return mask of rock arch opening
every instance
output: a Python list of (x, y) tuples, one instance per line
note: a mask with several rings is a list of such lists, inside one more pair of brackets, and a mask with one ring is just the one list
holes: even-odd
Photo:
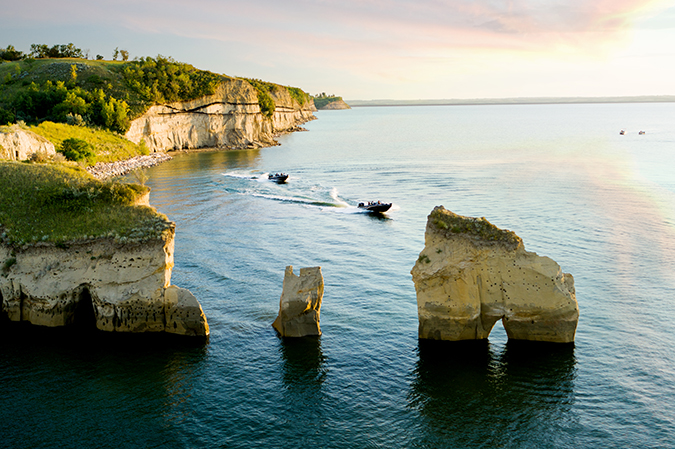
[(73, 315), (71, 327), (79, 331), (85, 331), (90, 332), (96, 330), (96, 316), (90, 291), (87, 287), (83, 287), (77, 300)]

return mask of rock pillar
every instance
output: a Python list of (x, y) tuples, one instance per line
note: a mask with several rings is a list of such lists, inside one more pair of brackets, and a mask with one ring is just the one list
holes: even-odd
[(293, 274), (293, 266), (286, 266), (280, 303), (279, 315), (273, 323), (274, 327), (282, 337), (290, 337), (315, 336), (321, 335), (320, 324), (320, 311), (324, 288), (324, 282), (320, 267), (301, 268), (299, 276)]

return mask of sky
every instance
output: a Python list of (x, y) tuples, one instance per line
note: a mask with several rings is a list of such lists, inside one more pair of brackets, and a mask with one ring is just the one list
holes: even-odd
[(324, 92), (355, 100), (393, 99), (398, 100), (540, 97), (572, 97), (655, 95), (675, 95), (675, 0), (239, 0), (58, 0), (0, 0), (0, 47), (12, 46), (27, 53), (33, 43), (50, 45), (72, 43), (95, 57), (98, 53), (111, 60), (115, 48), (128, 50), (131, 57), (164, 55), (206, 70), (233, 76), (250, 77), (301, 88), (312, 94)]

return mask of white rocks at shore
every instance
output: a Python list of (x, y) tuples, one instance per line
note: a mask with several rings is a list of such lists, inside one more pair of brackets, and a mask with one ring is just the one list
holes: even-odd
[(118, 161), (110, 163), (98, 163), (95, 165), (87, 168), (88, 172), (97, 179), (101, 180), (124, 175), (134, 170), (154, 166), (162, 162), (172, 159), (171, 156), (165, 153), (155, 153), (145, 156), (138, 156), (122, 161)]

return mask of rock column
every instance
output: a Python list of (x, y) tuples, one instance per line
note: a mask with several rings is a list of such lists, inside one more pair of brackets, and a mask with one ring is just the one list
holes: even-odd
[(272, 326), (277, 330), (281, 337), (292, 337), (315, 336), (321, 335), (320, 324), (320, 311), (324, 288), (324, 282), (320, 267), (301, 268), (299, 276), (293, 274), (293, 266), (286, 266), (281, 298), (279, 314)]

